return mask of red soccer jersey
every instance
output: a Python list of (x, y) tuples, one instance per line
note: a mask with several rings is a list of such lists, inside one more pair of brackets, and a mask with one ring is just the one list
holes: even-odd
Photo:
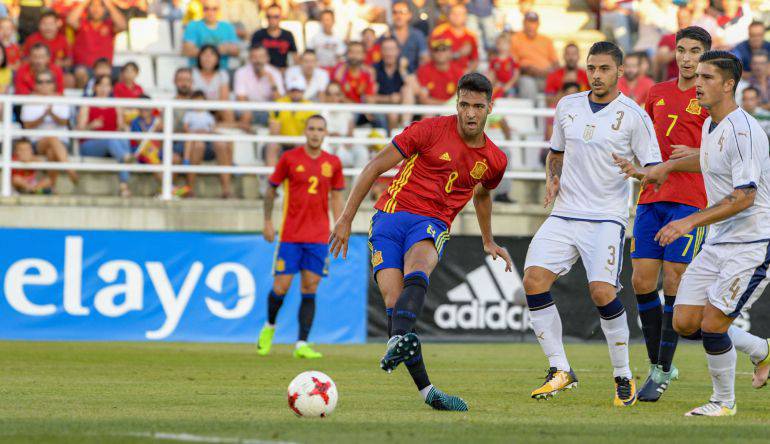
[(464, 71), (460, 65), (455, 63), (451, 63), (448, 70), (444, 71), (439, 70), (432, 61), (419, 66), (416, 74), (419, 84), (423, 87), (428, 89), (430, 97), (438, 100), (447, 101), (455, 94), (456, 86)]
[(51, 60), (58, 64), (60, 60), (72, 57), (72, 48), (65, 35), (59, 32), (53, 40), (46, 40), (40, 32), (36, 32), (25, 39), (25, 41), (22, 50), (24, 57), (28, 57), (31, 49), (35, 44), (40, 43), (44, 44), (49, 49), (51, 56)]
[(145, 93), (144, 92), (141, 86), (135, 83), (132, 87), (127, 86), (124, 82), (117, 82), (113, 89), (113, 96), (117, 98), (138, 98)]
[[(566, 72), (565, 68), (561, 68), (552, 72), (547, 76), (544, 91), (547, 95), (556, 95), (560, 90), (565, 82), (564, 79)], [(589, 90), (589, 81), (585, 70), (578, 68), (576, 76), (576, 83), (578, 83), (581, 91)]]
[[(645, 108), (653, 122), (663, 161), (669, 160), (672, 150), (671, 145), (682, 145), (700, 149), (702, 125), (709, 114), (697, 101), (694, 87), (682, 92), (678, 87), (678, 78), (653, 85), (649, 92)], [(703, 179), (700, 173), (675, 172), (670, 175), (668, 180), (662, 185), (659, 191), (655, 192), (653, 186), (648, 186), (640, 195), (639, 204), (658, 202), (676, 202), (704, 209), (707, 202)]]
[[(19, 68), (15, 74), (14, 84), (15, 88), (15, 93), (19, 95), (28, 95), (33, 93), (35, 85), (35, 75), (30, 67), (29, 63), (23, 63)], [(59, 94), (63, 94), (63, 70), (57, 65), (50, 63), (48, 68), (54, 76), (56, 86), (56, 90)]]
[(4, 47), (6, 57), (7, 65), (13, 65), (21, 60), (21, 50), (17, 44), (13, 43)]
[(411, 125), (393, 139), (393, 144), (406, 159), (388, 188), (379, 199), (374, 208), (387, 213), (403, 211), (438, 219), (446, 223), (449, 228), (456, 215), (471, 199), (474, 187), (480, 182), (487, 189), (495, 189), (502, 179), (507, 163), (506, 155), (487, 137), (485, 147), (473, 148), (466, 145), (458, 133), (456, 115), (424, 119)]
[(299, 243), (327, 243), (330, 235), (329, 210), (329, 191), (344, 189), (345, 185), (341, 162), (337, 156), (321, 151), (320, 156), (314, 159), (308, 155), (304, 147), (301, 146), (283, 153), (269, 181), (274, 186), (278, 186), (285, 182), (284, 209), (283, 223), (280, 238), (280, 242)]
[(333, 78), (337, 80), (342, 86), (343, 94), (350, 100), (355, 103), (362, 103), (364, 96), (376, 94), (376, 84), (372, 76), (368, 70), (364, 69), (359, 69), (357, 74), (352, 74), (349, 69), (344, 64), (340, 64), (335, 68)]
[(114, 48), (115, 28), (112, 20), (108, 18), (97, 24), (84, 16), (81, 20), (80, 25), (76, 32), (73, 47), (75, 65), (82, 65), (90, 68), (97, 59), (102, 58), (106, 58), (111, 62), (113, 58)]
[(451, 50), (455, 55), (466, 45), (470, 46), (471, 52), (467, 55), (454, 60), (465, 70), (471, 61), (476, 61), (479, 59), (477, 38), (474, 33), (465, 28), (458, 33), (453, 30), (449, 24), (444, 24), (436, 26), (430, 37), (431, 40), (448, 40), (451, 44)]
[(372, 66), (378, 63), (382, 60), (381, 47), (380, 43), (375, 43), (372, 47), (366, 50), (365, 61), (363, 62), (367, 65)]

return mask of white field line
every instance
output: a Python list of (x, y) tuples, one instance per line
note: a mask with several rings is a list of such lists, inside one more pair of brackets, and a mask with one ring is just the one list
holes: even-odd
[(197, 435), (186, 433), (143, 432), (123, 434), (119, 436), (128, 436), (172, 441), (200, 443), (229, 444), (297, 444), (289, 441), (277, 441), (256, 439), (221, 437), (202, 435)]

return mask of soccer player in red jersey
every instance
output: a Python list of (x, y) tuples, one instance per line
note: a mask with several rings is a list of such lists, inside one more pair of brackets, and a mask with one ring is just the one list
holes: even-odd
[[(705, 240), (705, 227), (697, 228), (677, 241), (664, 247), (655, 240), (656, 233), (670, 221), (681, 219), (706, 207), (706, 196), (702, 174), (678, 172), (672, 174), (668, 181), (657, 191), (651, 185), (642, 190), (638, 202), (631, 248), (633, 269), (632, 282), (636, 296), (651, 369), (650, 374), (638, 395), (638, 401), (656, 402), (673, 379), (677, 379), (678, 371), (672, 364), (678, 337), (672, 326), (673, 307), (682, 274)], [(653, 123), (664, 162), (670, 158), (683, 157), (700, 147), (702, 126), (709, 113), (697, 101), (695, 88), (696, 70), (700, 56), (711, 48), (711, 35), (701, 27), (691, 26), (678, 31), (676, 35), (676, 62), (680, 70), (677, 78), (654, 85), (649, 91), (645, 109)], [(661, 267), (663, 271), (664, 306), (661, 305), (657, 290)], [(628, 172), (633, 172), (628, 162), (620, 162)]]
[(266, 192), (264, 212), (265, 218), (264, 238), (271, 243), (275, 238), (275, 230), (272, 220), (272, 211), (277, 187), (284, 183), (284, 217), (274, 263), (274, 283), (268, 298), (268, 319), (260, 333), (257, 351), (259, 355), (267, 355), (271, 348), (277, 314), (290, 287), (294, 275), (300, 272), (302, 300), (299, 313), (299, 338), (294, 351), (294, 358), (321, 358), (322, 354), (313, 350), (307, 343), (314, 316), (316, 291), (321, 279), (328, 272), (329, 208), (330, 202), (335, 219), (341, 215), (343, 203), (342, 192), (345, 186), (341, 163), (338, 157), (323, 151), (321, 147), (327, 132), (326, 121), (321, 115), (313, 115), (307, 119), (305, 130), (306, 145), (284, 152), (269, 180), (270, 186)]
[(354, 185), (342, 214), (337, 221), (330, 237), (332, 254), (346, 256), (352, 221), (360, 205), (380, 175), (401, 163), (401, 167), (389, 187), (376, 204), (370, 231), (373, 272), (385, 303), (390, 338), (380, 367), (389, 372), (404, 362), (425, 402), (436, 410), (467, 411), (467, 404), (461, 398), (448, 395), (431, 385), (425, 368), (419, 339), (413, 329), (423, 307), (429, 284), (429, 276), (438, 263), (449, 235), (449, 228), (457, 213), (473, 198), (485, 251), (495, 259), (499, 256), (506, 261), (506, 270), (511, 271), (512, 263), (507, 251), (495, 243), (491, 229), (491, 190), (497, 187), (503, 177), (507, 162), (506, 155), (484, 134), (484, 126), (491, 109), (492, 85), (482, 74), (472, 73), (462, 77), (457, 87), (457, 114), (426, 119), (412, 124), (401, 133), (364, 168)]

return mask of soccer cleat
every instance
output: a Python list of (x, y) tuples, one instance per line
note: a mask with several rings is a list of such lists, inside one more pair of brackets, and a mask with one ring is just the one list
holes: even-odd
[(631, 406), (635, 404), (637, 400), (637, 396), (635, 382), (633, 379), (622, 377), (615, 377), (615, 390), (614, 405), (618, 407)]
[(531, 397), (535, 399), (548, 399), (554, 396), (558, 393), (578, 386), (578, 380), (573, 370), (568, 371), (568, 372), (560, 370), (554, 367), (550, 367), (545, 378), (545, 382), (531, 393)]
[(448, 395), (435, 387), (432, 387), (429, 392), (424, 402), (436, 410), (449, 411), (468, 411), (468, 407), (466, 402), (463, 399), (456, 396)]
[(656, 402), (667, 389), (672, 380), (676, 379), (678, 376), (678, 370), (673, 365), (668, 373), (663, 370), (661, 365), (653, 365), (649, 375), (643, 386), (639, 392), (637, 397), (640, 402)]
[(380, 367), (389, 373), (393, 371), (398, 365), (414, 356), (419, 355), (421, 347), (419, 338), (413, 333), (408, 333), (402, 336), (400, 335), (393, 336), (388, 342), (386, 352), (380, 363)]
[(317, 352), (311, 348), (309, 344), (304, 344), (294, 349), (293, 355), (295, 358), (312, 359), (316, 359), (324, 357), (320, 352)]
[(752, 382), (752, 386), (757, 389), (764, 387), (767, 383), (768, 377), (770, 373), (770, 339), (768, 339), (768, 355), (761, 361), (755, 364), (754, 372)]
[(685, 416), (708, 416), (712, 417), (725, 416), (734, 416), (737, 412), (737, 406), (734, 402), (732, 406), (730, 406), (726, 403), (710, 400), (707, 404), (697, 407), (686, 413)]
[(272, 342), (275, 331), (275, 327), (271, 327), (266, 324), (261, 331), (259, 337), (257, 345), (257, 354), (263, 356), (268, 355), (271, 349)]

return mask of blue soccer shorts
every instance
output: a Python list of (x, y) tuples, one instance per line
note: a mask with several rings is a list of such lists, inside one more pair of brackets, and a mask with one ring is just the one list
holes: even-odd
[(291, 275), (296, 274), (302, 270), (308, 270), (320, 276), (328, 276), (329, 254), (329, 246), (325, 243), (298, 243), (282, 242), (278, 244), (273, 265), (273, 275)]
[(445, 245), (450, 236), (446, 224), (438, 219), (406, 212), (386, 213), (378, 210), (371, 222), (369, 237), (369, 244), (371, 252), (371, 259), (374, 275), (381, 269), (392, 268), (403, 270), (404, 264), (404, 257), (408, 250), (416, 243), (426, 239), (432, 239), (440, 259)]
[(636, 259), (657, 259), (672, 262), (689, 264), (701, 248), (707, 231), (705, 227), (698, 227), (664, 248), (654, 239), (659, 230), (672, 221), (684, 218), (700, 210), (695, 207), (685, 204), (670, 202), (656, 202), (638, 205), (633, 231), (633, 236), (631, 246), (631, 258)]

